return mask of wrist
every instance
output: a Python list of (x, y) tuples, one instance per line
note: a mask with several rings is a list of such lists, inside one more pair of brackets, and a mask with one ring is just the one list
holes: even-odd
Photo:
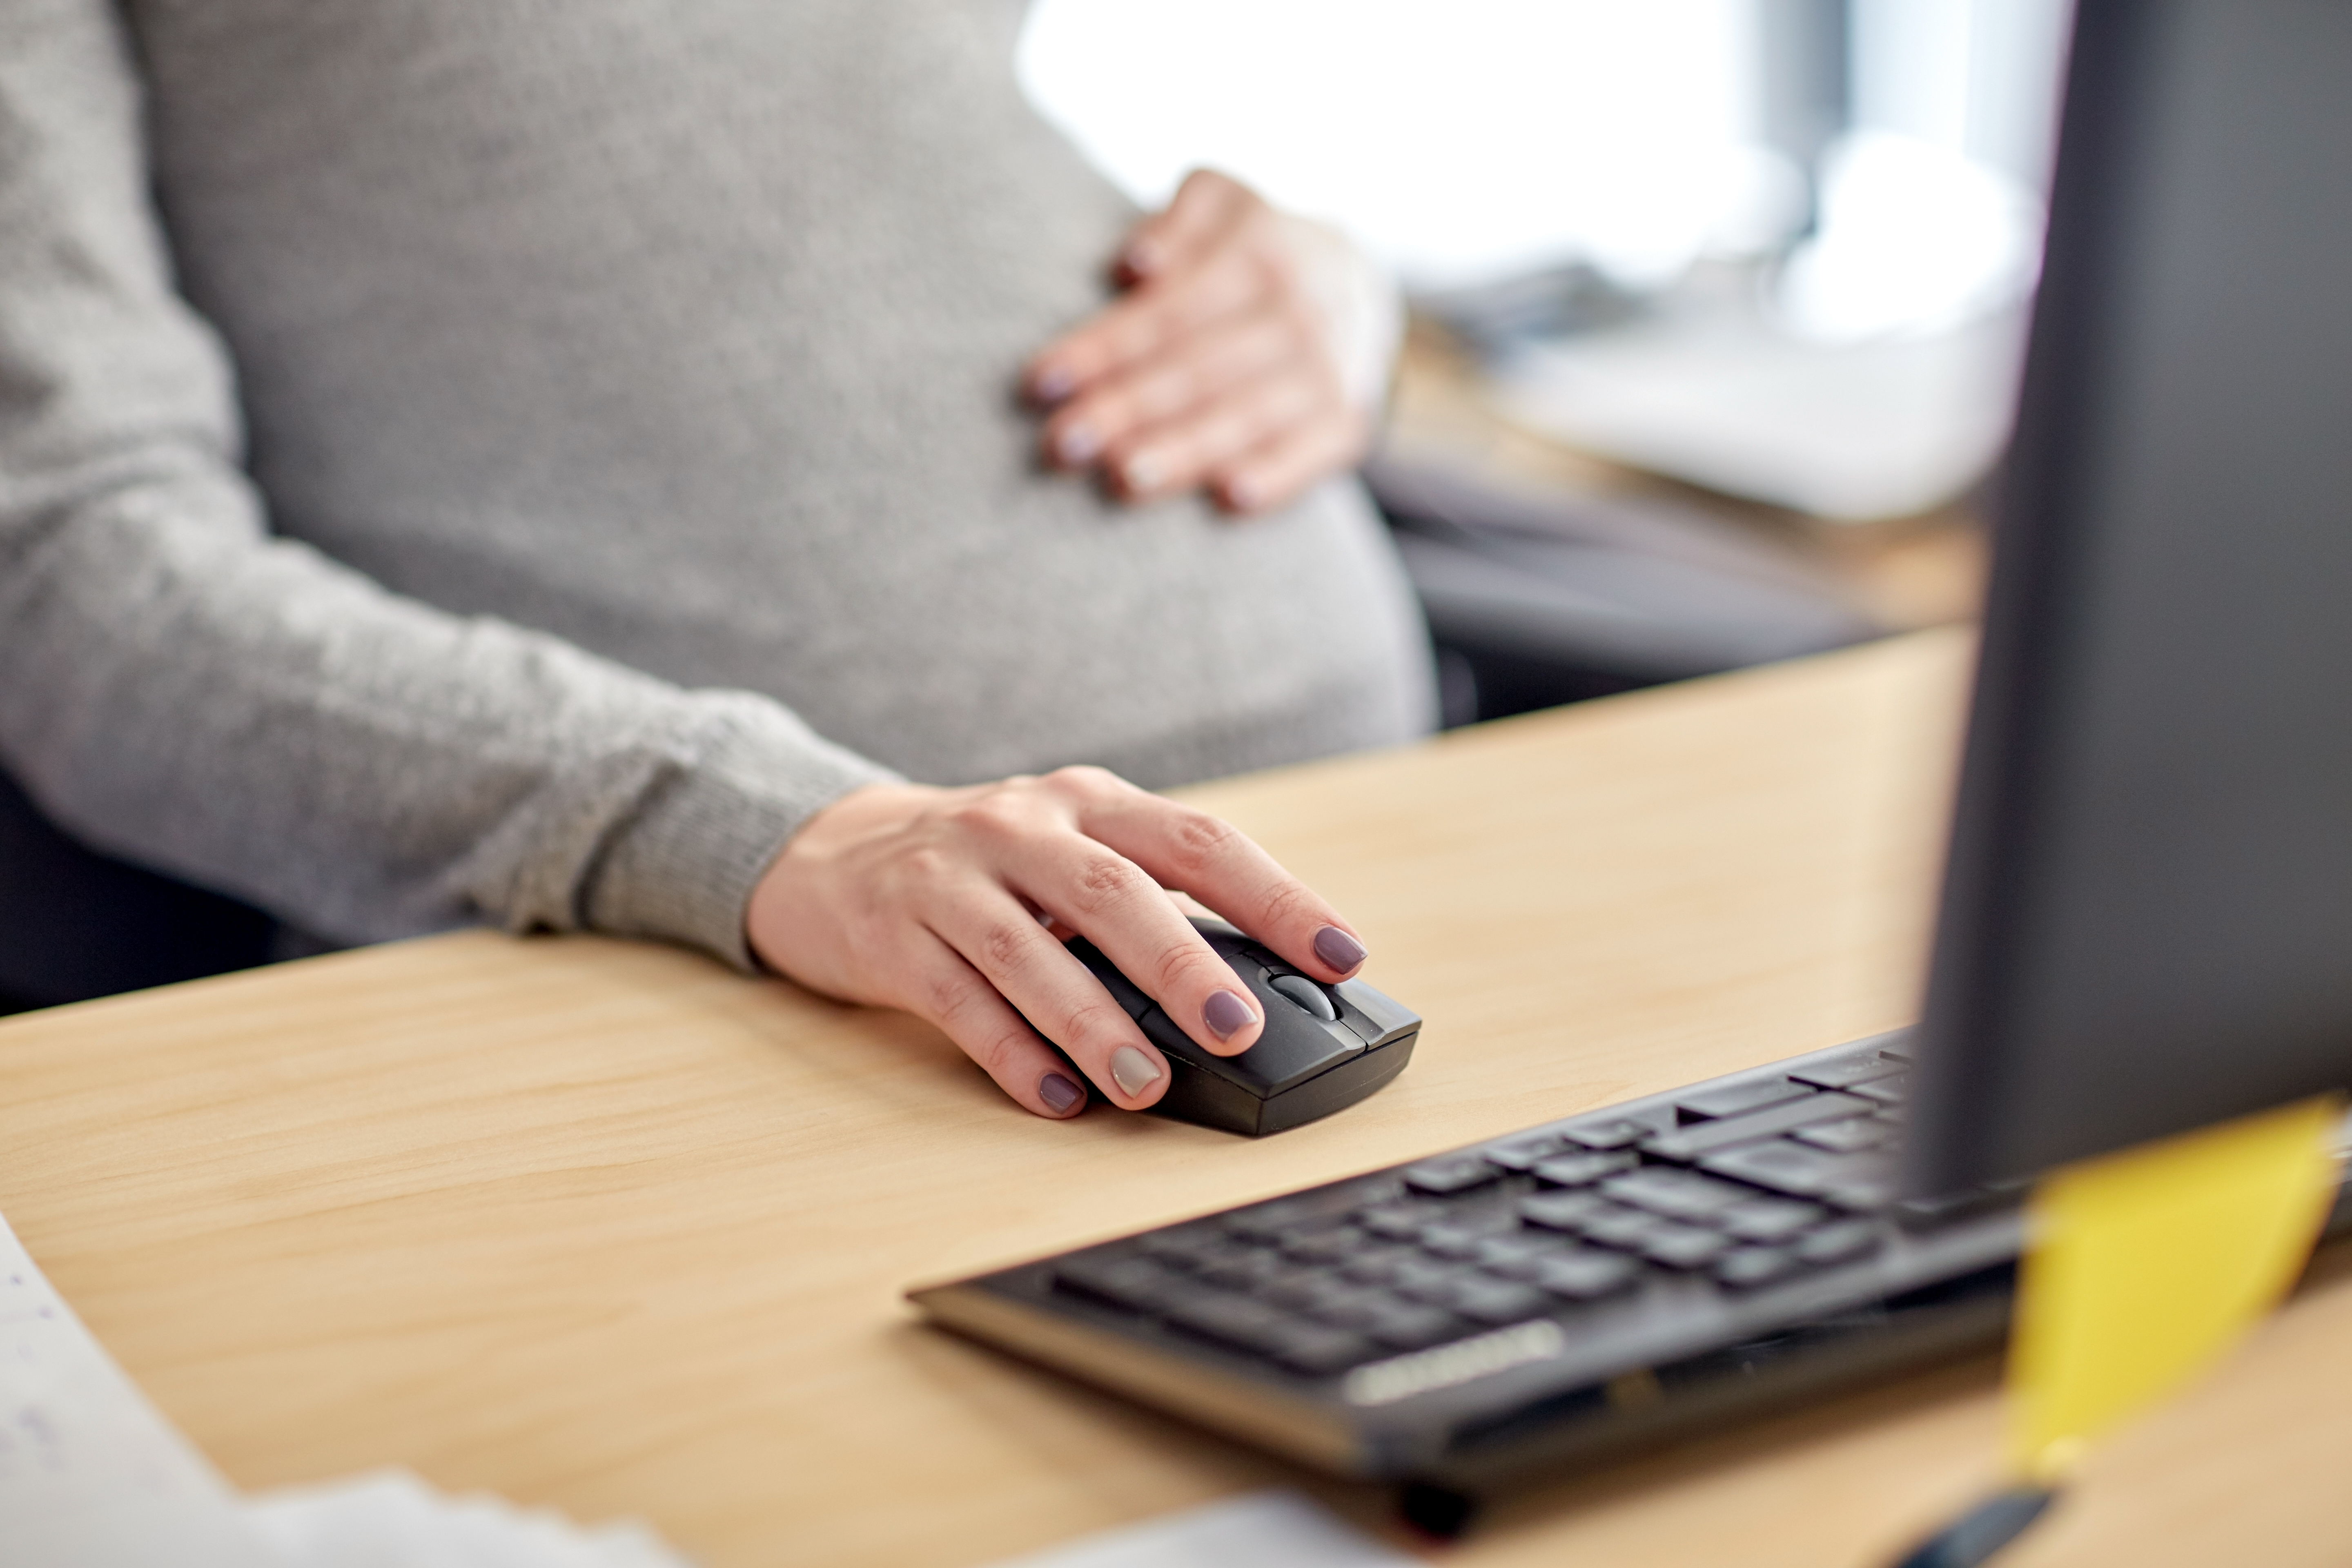
[(827, 888), (844, 879), (844, 862), (860, 843), (898, 823), (944, 792), (937, 788), (887, 779), (856, 786), (804, 817), (754, 883), (743, 905), (742, 930), (747, 949), (760, 968), (801, 979), (790, 956), (800, 948), (799, 932), (812, 919), (822, 920)]

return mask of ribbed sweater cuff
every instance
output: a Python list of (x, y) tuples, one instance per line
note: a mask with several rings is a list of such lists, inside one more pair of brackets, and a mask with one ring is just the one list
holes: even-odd
[(698, 700), (709, 708), (689, 759), (670, 769), (608, 842), (589, 883), (583, 911), (590, 928), (613, 934), (668, 940), (701, 948), (746, 971), (758, 968), (745, 938), (744, 916), (753, 888), (792, 836), (812, 815), (856, 788), (878, 782), (899, 782), (899, 775), (815, 735), (784, 710), (761, 699), (733, 693), (700, 693)]

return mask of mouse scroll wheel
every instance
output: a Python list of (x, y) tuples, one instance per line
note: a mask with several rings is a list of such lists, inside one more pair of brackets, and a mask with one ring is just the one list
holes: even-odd
[(1339, 1015), (1332, 1002), (1322, 987), (1305, 976), (1297, 974), (1281, 974), (1270, 977), (1268, 984), (1273, 988), (1320, 1020), (1326, 1022), (1336, 1022)]

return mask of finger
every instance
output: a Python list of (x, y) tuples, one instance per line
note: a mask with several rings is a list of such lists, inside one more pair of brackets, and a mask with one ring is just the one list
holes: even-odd
[[(1240, 250), (1228, 250), (1205, 259), (1202, 264), (1156, 279), (1112, 304), (1039, 353), (1024, 374), (1030, 396), (1046, 405), (1061, 403), (1123, 367), (1146, 360), (1209, 322), (1255, 305), (1274, 293), (1278, 280), (1264, 261)], [(1067, 462), (1056, 446), (1047, 450)]]
[(1287, 429), (1234, 458), (1221, 463), (1210, 477), (1211, 490), (1220, 505), (1234, 513), (1246, 515), (1278, 509), (1322, 480), (1361, 461), (1370, 441), (1370, 422), (1359, 409), (1343, 405)]
[(915, 952), (906, 959), (908, 973), (923, 1004), (918, 1010), (943, 1032), (1011, 1098), (1036, 1115), (1062, 1121), (1081, 1113), (1087, 1101), (1082, 1085), (1073, 1081), (1069, 1068), (971, 964), (931, 932), (918, 932)]
[(1336, 910), (1239, 830), (1210, 815), (1143, 791), (1099, 770), (1063, 770), (1086, 775), (1072, 785), (1079, 799), (1079, 828), (1169, 887), (1181, 888), (1215, 910), (1304, 973), (1328, 983), (1349, 977), (1365, 962), (1365, 945)]
[(1156, 1102), (1167, 1089), (1166, 1061), (1097, 979), (1006, 889), (976, 879), (941, 893), (924, 921), (1034, 1028), (1052, 1039), (1114, 1103), (1130, 1110)]
[(1054, 910), (1057, 923), (1071, 926), (1094, 942), (1120, 972), (1160, 1004), (1160, 1010), (1192, 1039), (1215, 1055), (1237, 1055), (1257, 1041), (1263, 1021), (1259, 1007), (1234, 971), (1176, 909), (1156, 879), (1116, 851), (1075, 831), (1026, 839), (1012, 848), (1003, 871), (1031, 899)]
[(1106, 374), (1049, 419), (1044, 433), (1049, 449), (1066, 459), (1087, 460), (1132, 439), (1145, 429), (1192, 411), (1217, 394), (1300, 356), (1309, 348), (1296, 320), (1263, 307), (1209, 322), (1153, 355)]
[(1323, 366), (1293, 363), (1229, 389), (1176, 418), (1150, 427), (1111, 447), (1102, 464), (1116, 490), (1125, 499), (1143, 501), (1202, 484), (1214, 468), (1343, 407), (1336, 382)]
[(1122, 249), (1118, 265), (1122, 282), (1137, 282), (1190, 266), (1224, 237), (1258, 202), (1253, 192), (1229, 177), (1213, 170), (1195, 170), (1188, 174), (1167, 206), (1136, 225)]

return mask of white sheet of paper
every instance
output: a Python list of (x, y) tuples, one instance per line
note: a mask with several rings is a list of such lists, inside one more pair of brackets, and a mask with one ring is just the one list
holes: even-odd
[(1358, 1531), (1301, 1493), (1270, 1489), (1098, 1534), (999, 1565), (995, 1568), (1419, 1568), (1418, 1561)]
[(687, 1568), (687, 1563), (645, 1525), (630, 1522), (583, 1531), (552, 1510), (521, 1510), (486, 1493), (447, 1499), (406, 1469), (386, 1469), (320, 1485), (285, 1489), (254, 1497), (247, 1506), (257, 1527), (289, 1563), (314, 1568)]
[(232, 1489), (115, 1364), (51, 1286), (0, 1217), (0, 1506), (9, 1561), (51, 1568), (114, 1568), (151, 1563), (201, 1568), (244, 1568), (276, 1561), (248, 1525)]

